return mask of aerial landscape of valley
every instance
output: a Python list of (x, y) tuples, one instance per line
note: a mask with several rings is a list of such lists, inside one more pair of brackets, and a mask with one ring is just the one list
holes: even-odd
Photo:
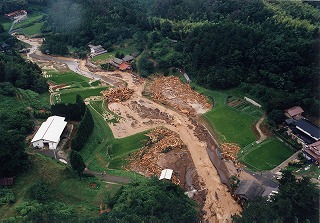
[(320, 2), (314, 1), (228, 0), (134, 0), (0, 0), (0, 222), (226, 222), (319, 222), (320, 174), (320, 35)]

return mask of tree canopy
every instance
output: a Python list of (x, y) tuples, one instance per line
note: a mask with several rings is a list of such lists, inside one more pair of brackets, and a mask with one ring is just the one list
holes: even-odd
[(180, 187), (169, 182), (164, 181), (160, 181), (156, 178), (152, 178), (145, 182), (133, 182), (127, 185), (124, 185), (116, 194), (109, 203), (111, 211), (107, 216), (107, 221), (114, 222), (182, 222), (197, 222), (199, 217), (199, 209), (195, 201), (188, 198)]

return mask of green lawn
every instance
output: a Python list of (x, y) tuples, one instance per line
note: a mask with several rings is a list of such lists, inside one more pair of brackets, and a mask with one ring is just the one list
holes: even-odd
[[(31, 164), (31, 169), (27, 172), (16, 178), (15, 185), (12, 189), (17, 199), (16, 204), (0, 206), (0, 219), (2, 219), (17, 215), (19, 214), (15, 211), (15, 207), (26, 201), (30, 201), (27, 191), (34, 183), (41, 179), (47, 181), (52, 189), (51, 195), (51, 199), (65, 203), (76, 210), (82, 216), (98, 216), (99, 204), (104, 197), (103, 195), (108, 192), (112, 195), (119, 189), (120, 185), (104, 183), (95, 178), (85, 178), (80, 181), (78, 176), (73, 173), (67, 166), (51, 158), (42, 156), (37, 154), (30, 155)], [(98, 188), (93, 189), (89, 187), (90, 182), (97, 182)]]
[[(48, 72), (47, 74), (52, 76), (48, 78), (47, 79), (55, 83), (56, 84), (68, 84), (66, 85), (72, 84), (78, 82), (78, 83), (86, 81), (87, 83), (90, 79), (89, 78), (82, 76), (74, 72), (70, 71), (71, 72), (61, 72), (63, 73), (55, 72)], [(90, 84), (86, 85), (89, 86), (89, 85)]]
[(225, 142), (238, 143), (241, 148), (256, 140), (256, 138), (250, 126), (257, 120), (252, 117), (244, 113), (239, 112), (227, 107), (222, 107), (220, 108), (212, 110), (203, 115), (206, 119), (213, 127), (218, 133), (221, 142)]
[(254, 144), (251, 148), (251, 146), (241, 153), (241, 150), (239, 156), (239, 161), (243, 162), (251, 169), (260, 171), (263, 170), (270, 170), (274, 168), (280, 164), (292, 155), (295, 152), (282, 142), (275, 137), (271, 137), (259, 144)]
[(61, 96), (60, 94), (61, 102), (64, 103), (75, 103), (76, 99), (76, 97), (78, 94), (84, 99), (91, 96), (101, 96), (101, 91), (105, 90), (108, 88), (104, 86), (99, 86), (101, 87), (82, 88), (80, 88), (65, 90), (61, 91)]
[(209, 124), (212, 129), (213, 133), (216, 138), (220, 143), (227, 142), (234, 143), (238, 143), (240, 147), (244, 147), (249, 144), (255, 141), (256, 137), (253, 131), (251, 126), (263, 116), (263, 110), (250, 106), (242, 110), (238, 110), (227, 105), (227, 99), (228, 95), (232, 95), (234, 90), (226, 91), (217, 91), (209, 90), (194, 84), (191, 84), (193, 88), (200, 93), (206, 95), (213, 104), (213, 109), (203, 115), (205, 119)]
[(33, 25), (27, 27), (21, 30), (19, 30), (19, 33), (21, 33), (27, 36), (35, 35), (36, 34), (41, 33), (41, 29), (44, 23), (45, 22), (39, 22), (41, 23), (36, 23)]

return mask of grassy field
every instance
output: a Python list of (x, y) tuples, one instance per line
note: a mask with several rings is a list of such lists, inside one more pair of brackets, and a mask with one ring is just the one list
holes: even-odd
[(79, 88), (63, 90), (62, 89), (60, 97), (62, 103), (75, 103), (76, 99), (76, 97), (78, 94), (84, 99), (91, 96), (101, 96), (101, 94), (100, 92), (107, 89), (107, 87), (103, 86), (99, 86), (101, 87), (80, 88)]
[(253, 144), (253, 146), (249, 146), (240, 152), (239, 161), (243, 162), (251, 169), (260, 171), (263, 170), (270, 170), (274, 168), (280, 164), (292, 155), (295, 152), (282, 142), (275, 137), (271, 137), (259, 144)]
[(251, 128), (252, 124), (257, 120), (250, 116), (243, 113), (240, 113), (230, 108), (226, 107), (221, 107), (221, 108), (210, 110), (212, 111), (207, 112), (204, 116), (209, 123), (219, 132), (220, 137), (220, 141), (224, 142), (228, 142), (237, 143), (242, 147), (243, 147), (256, 140), (256, 138)]
[(71, 72), (48, 72), (47, 75), (51, 76), (47, 78), (50, 81), (58, 85), (61, 84), (65, 84), (70, 85), (76, 83), (88, 82), (90, 79), (86, 77), (80, 75), (74, 72), (70, 71)]
[(19, 30), (19, 33), (23, 34), (27, 36), (31, 36), (36, 34), (41, 33), (41, 29), (44, 23), (45, 22), (39, 22), (41, 23), (36, 23), (32, 25), (22, 29), (23, 30)]
[[(78, 176), (77, 176), (65, 165), (50, 158), (35, 154), (29, 156), (33, 167), (27, 172), (16, 178), (15, 186), (12, 189), (17, 199), (16, 204), (0, 206), (0, 214), (1, 218), (7, 218), (11, 216), (15, 216), (19, 213), (15, 212), (15, 207), (25, 201), (30, 201), (27, 191), (34, 183), (41, 179), (47, 181), (52, 189), (51, 195), (51, 199), (65, 203), (79, 212), (83, 216), (97, 216), (100, 203), (104, 198), (104, 194), (108, 192), (112, 195), (117, 191), (120, 185), (112, 184), (108, 184), (101, 182), (95, 178), (85, 178), (80, 181)], [(89, 187), (90, 182), (96, 182), (98, 187), (93, 189)]]
[[(134, 178), (138, 177), (131, 172), (122, 171), (122, 164), (126, 164), (125, 160), (130, 152), (137, 150), (143, 146), (147, 139), (147, 136), (145, 136), (145, 132), (140, 133), (124, 138), (119, 139), (115, 139), (110, 128), (102, 116), (90, 107), (89, 107), (93, 116), (95, 124), (93, 132), (85, 146), (81, 152), (82, 156), (86, 163), (89, 169), (96, 171), (102, 171), (107, 170), (106, 164), (110, 164), (109, 165), (108, 173), (110, 173), (110, 169), (114, 169), (116, 175), (124, 176)], [(139, 174), (138, 178), (139, 177), (142, 178)]]
[(251, 127), (262, 115), (254, 115), (254, 110), (249, 113), (245, 111), (240, 111), (236, 109), (229, 107), (226, 103), (229, 92), (225, 91), (214, 91), (203, 88), (196, 85), (193, 85), (196, 91), (205, 95), (206, 95), (213, 104), (213, 109), (203, 115), (203, 116), (212, 128), (215, 136), (220, 143), (224, 142), (239, 143), (240, 147), (244, 147), (250, 143), (256, 140), (255, 135)]

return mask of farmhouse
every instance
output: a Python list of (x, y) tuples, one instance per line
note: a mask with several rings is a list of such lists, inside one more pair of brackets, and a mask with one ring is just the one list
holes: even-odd
[(101, 45), (97, 45), (97, 46), (89, 44), (88, 46), (89, 46), (91, 52), (90, 53), (90, 57), (93, 58), (95, 56), (100, 55), (106, 53), (107, 53), (107, 49), (106, 51)]
[(47, 147), (52, 150), (55, 150), (60, 140), (60, 136), (61, 136), (67, 124), (64, 117), (56, 116), (51, 116), (44, 122), (42, 124), (35, 135), (31, 141), (32, 145), (35, 147)]
[(19, 11), (15, 11), (8, 14), (5, 14), (5, 17), (10, 19), (13, 20), (14, 20), (21, 16), (25, 16), (27, 15), (27, 11), (25, 10), (17, 10)]
[(125, 62), (130, 62), (135, 59), (134, 58), (134, 57), (130, 55), (125, 55), (123, 59), (121, 59)]
[(238, 187), (235, 192), (236, 195), (241, 199), (246, 201), (248, 200), (252, 200), (263, 194), (264, 190), (264, 189), (257, 181), (253, 180), (245, 180), (241, 181)]
[(312, 162), (316, 162), (319, 166), (320, 162), (320, 141), (318, 141), (309, 145), (305, 145), (303, 149), (302, 150), (306, 158)]
[(122, 71), (124, 71), (132, 68), (130, 63), (126, 62), (123, 60), (118, 58), (114, 58), (110, 64), (115, 67)]
[(305, 111), (299, 106), (295, 106), (286, 110), (285, 111), (285, 116), (289, 118), (289, 119), (293, 118), (294, 119), (300, 119), (302, 114)]
[(302, 140), (307, 144), (311, 144), (315, 142), (320, 140), (320, 128), (308, 120), (303, 118), (291, 124), (291, 129), (294, 135), (301, 139)]

